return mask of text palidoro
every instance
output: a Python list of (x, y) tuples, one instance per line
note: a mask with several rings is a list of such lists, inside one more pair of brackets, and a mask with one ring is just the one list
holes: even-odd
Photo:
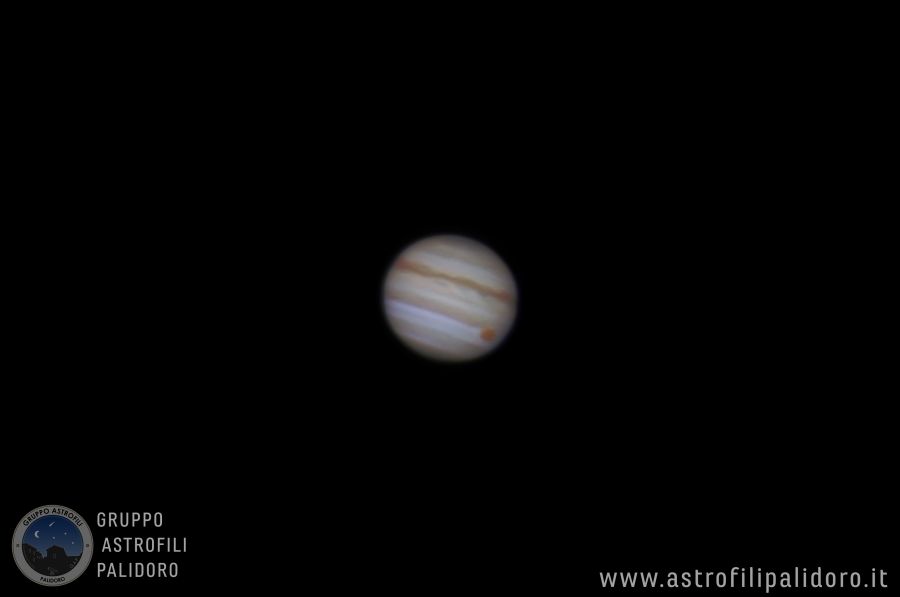
[[(105, 536), (102, 542), (101, 553), (150, 554), (173, 554), (186, 552), (186, 537), (179, 538), (165, 537)], [(97, 576), (104, 578), (177, 578), (179, 571), (178, 563), (173, 561), (126, 561), (113, 562), (97, 562)], [(97, 516), (97, 527), (102, 528), (117, 528), (137, 530), (158, 528), (163, 528), (163, 518), (161, 513), (138, 512), (106, 513), (100, 512)]]

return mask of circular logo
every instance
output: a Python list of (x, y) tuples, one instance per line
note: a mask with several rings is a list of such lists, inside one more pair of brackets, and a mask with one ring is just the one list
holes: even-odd
[(58, 586), (67, 584), (78, 578), (88, 567), (93, 549), (92, 534), (85, 520), (75, 511), (67, 507), (56, 505), (47, 505), (35, 509), (24, 516), (16, 527), (12, 543), (14, 559), (21, 572), (31, 580), (41, 585)]

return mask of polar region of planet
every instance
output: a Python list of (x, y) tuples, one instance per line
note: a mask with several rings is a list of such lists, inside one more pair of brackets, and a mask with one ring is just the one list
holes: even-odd
[(482, 243), (461, 236), (443, 235), (422, 239), (403, 250), (390, 266), (383, 287), (384, 310), (390, 328), (405, 345), (423, 356), (442, 361), (456, 362), (472, 360), (490, 352), (502, 342), (511, 328), (516, 315), (518, 294), (515, 282), (509, 269), (499, 256)]

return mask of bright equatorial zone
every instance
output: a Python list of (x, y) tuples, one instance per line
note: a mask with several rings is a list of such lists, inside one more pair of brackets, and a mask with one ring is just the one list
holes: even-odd
[(404, 344), (421, 355), (443, 361), (467, 361), (487, 354), (500, 344), (511, 329), (517, 310), (517, 288), (510, 270), (496, 253), (482, 243), (463, 237), (446, 235), (426, 238), (406, 248), (392, 263), (384, 283), (384, 309), (390, 328)]
[(73, 523), (63, 516), (49, 515), (40, 518), (30, 524), (23, 537), (23, 542), (37, 549), (46, 556), (46, 549), (54, 545), (63, 548), (68, 556), (76, 556), (83, 553), (83, 544), (81, 533)]

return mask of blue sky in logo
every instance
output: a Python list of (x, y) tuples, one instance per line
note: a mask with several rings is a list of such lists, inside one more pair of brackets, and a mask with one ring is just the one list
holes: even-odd
[(81, 554), (83, 550), (83, 543), (80, 531), (70, 520), (61, 516), (49, 515), (40, 518), (29, 525), (23, 537), (23, 542), (37, 549), (45, 556), (47, 548), (55, 545), (63, 548), (68, 556), (76, 556)]

